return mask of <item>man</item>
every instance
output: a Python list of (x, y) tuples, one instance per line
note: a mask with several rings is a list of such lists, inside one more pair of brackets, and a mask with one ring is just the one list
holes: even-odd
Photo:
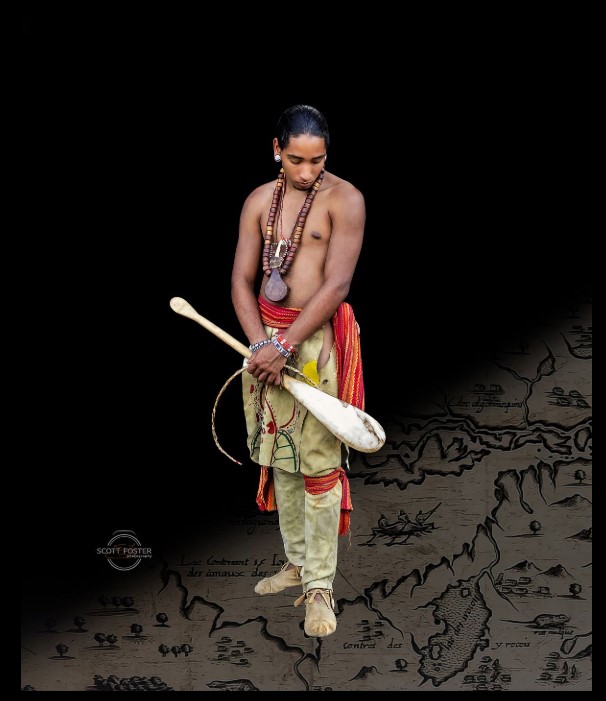
[[(350, 504), (347, 478), (342, 468), (341, 442), (279, 384), (285, 365), (296, 368), (324, 391), (363, 409), (364, 397), (358, 330), (350, 305), (345, 303), (362, 245), (365, 220), (365, 204), (362, 194), (350, 183), (325, 170), (329, 133), (324, 116), (316, 108), (297, 104), (281, 114), (273, 144), (274, 161), (281, 166), (278, 178), (255, 189), (246, 199), (241, 214), (238, 241), (232, 275), (232, 302), (253, 353), (243, 377), (243, 397), (251, 459), (262, 466), (257, 502), (262, 510), (277, 508), (287, 562), (278, 574), (261, 580), (254, 589), (260, 595), (279, 592), (288, 587), (302, 586), (303, 594), (294, 604), (306, 603), (304, 630), (308, 636), (326, 636), (336, 629), (333, 590), (337, 561), (338, 535), (347, 532)], [(263, 275), (259, 293), (254, 290), (262, 262)]]

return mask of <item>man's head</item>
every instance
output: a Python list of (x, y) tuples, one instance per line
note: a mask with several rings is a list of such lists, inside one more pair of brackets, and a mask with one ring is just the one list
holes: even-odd
[(277, 126), (277, 141), (280, 149), (284, 149), (288, 144), (290, 139), (294, 137), (305, 136), (311, 136), (318, 137), (324, 140), (324, 148), (328, 149), (330, 139), (328, 129), (327, 123), (322, 113), (314, 107), (307, 105), (295, 105), (285, 110), (279, 118)]
[(295, 188), (301, 190), (309, 189), (323, 168), (330, 139), (327, 124), (323, 115), (316, 108), (306, 105), (295, 105), (284, 111), (279, 119), (277, 127), (277, 135), (273, 140), (274, 155), (277, 161), (281, 161), (286, 177)]

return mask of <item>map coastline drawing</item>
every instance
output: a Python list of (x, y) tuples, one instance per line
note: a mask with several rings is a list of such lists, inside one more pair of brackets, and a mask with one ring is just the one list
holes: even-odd
[(115, 572), (113, 590), (73, 592), (72, 600), (28, 617), (22, 632), (22, 688), (29, 690), (171, 690), (222, 691), (491, 690), (510, 691), (591, 690), (592, 678), (592, 460), (591, 305), (579, 303), (573, 320), (562, 313), (541, 336), (491, 354), (467, 377), (427, 395), (425, 404), (404, 405), (388, 419), (386, 444), (375, 454), (352, 454), (349, 473), (353, 505), (351, 535), (340, 540), (335, 593), (338, 630), (326, 639), (309, 639), (302, 630), (302, 611), (293, 606), (298, 590), (259, 598), (252, 589), (259, 578), (276, 573), (284, 562), (276, 513), (227, 513), (217, 525), (217, 537), (171, 543), (129, 572)]

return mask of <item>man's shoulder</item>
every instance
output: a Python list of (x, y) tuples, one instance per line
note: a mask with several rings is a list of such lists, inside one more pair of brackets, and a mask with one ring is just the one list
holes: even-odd
[(249, 199), (262, 199), (272, 194), (275, 186), (275, 180), (263, 184), (259, 186), (252, 190), (248, 196)]
[(344, 204), (348, 206), (356, 204), (364, 205), (364, 198), (362, 192), (350, 182), (331, 173), (329, 178), (327, 191), (333, 203)]
[(265, 207), (268, 199), (271, 199), (275, 182), (269, 182), (257, 187), (248, 194), (245, 201), (246, 208)]
[(273, 185), (276, 183), (269, 182), (257, 187), (249, 193), (245, 200), (243, 207), (245, 212), (260, 212), (267, 207), (268, 200), (271, 201), (271, 197), (273, 190)]

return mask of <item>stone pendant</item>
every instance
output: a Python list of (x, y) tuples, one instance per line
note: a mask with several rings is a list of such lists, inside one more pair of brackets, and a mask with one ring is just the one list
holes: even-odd
[(274, 302), (278, 302), (284, 299), (288, 292), (288, 288), (282, 279), (278, 269), (272, 269), (270, 277), (265, 288), (265, 294), (268, 299)]

